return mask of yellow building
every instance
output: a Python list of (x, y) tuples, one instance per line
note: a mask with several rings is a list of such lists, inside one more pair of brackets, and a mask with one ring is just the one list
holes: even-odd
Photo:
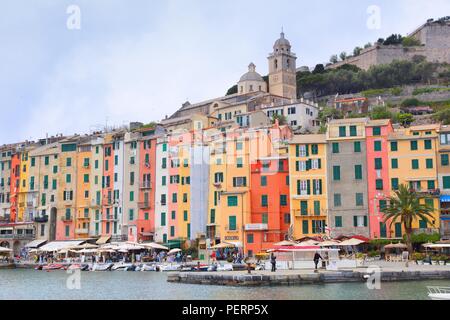
[[(440, 225), (439, 212), (440, 208), (439, 197), (437, 152), (438, 148), (437, 132), (439, 125), (425, 125), (397, 130), (388, 136), (389, 145), (388, 149), (389, 167), (390, 187), (392, 191), (397, 190), (401, 184), (406, 185), (415, 190), (419, 195), (423, 196), (420, 201), (434, 207), (434, 217), (429, 225), (423, 221), (413, 221), (413, 229), (419, 233), (430, 233), (439, 232)], [(400, 238), (405, 234), (402, 226), (399, 222), (395, 222), (389, 231), (390, 222), (386, 224), (388, 238)]]
[(293, 239), (299, 239), (308, 236), (319, 236), (324, 235), (327, 222), (328, 201), (327, 196), (327, 170), (326, 161), (327, 155), (326, 147), (327, 149), (326, 135), (322, 134), (314, 135), (297, 135), (291, 140), (289, 150), (289, 168), (290, 190), (291, 220), (293, 227)]
[(18, 201), (18, 212), (17, 221), (20, 222), (25, 222), (25, 221), (29, 222), (32, 216), (32, 209), (33, 203), (29, 201), (28, 192), (29, 188), (28, 181), (28, 176), (30, 168), (30, 162), (29, 155), (30, 147), (25, 147), (20, 154), (20, 171)]
[(75, 238), (87, 238), (89, 235), (89, 228), (92, 215), (90, 211), (91, 203), (91, 199), (94, 199), (90, 193), (92, 180), (93, 178), (91, 175), (92, 157), (91, 142), (90, 139), (78, 145), (78, 151), (76, 155), (77, 159), (76, 162), (76, 175), (77, 173), (76, 181), (77, 185), (76, 192), (76, 205), (75, 226)]

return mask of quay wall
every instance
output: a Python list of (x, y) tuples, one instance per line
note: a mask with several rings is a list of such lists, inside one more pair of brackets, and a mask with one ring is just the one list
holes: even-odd
[[(276, 274), (272, 275), (262, 274), (234, 274), (231, 272), (226, 274), (208, 273), (185, 272), (179, 273), (169, 273), (167, 281), (173, 283), (179, 283), (209, 285), (236, 286), (284, 286), (314, 284), (354, 282), (366, 282), (368, 273), (363, 271), (341, 271), (337, 272), (315, 273), (281, 274)], [(450, 270), (435, 270), (431, 271), (381, 271), (381, 282), (406, 281), (429, 280), (441, 280), (450, 279)]]

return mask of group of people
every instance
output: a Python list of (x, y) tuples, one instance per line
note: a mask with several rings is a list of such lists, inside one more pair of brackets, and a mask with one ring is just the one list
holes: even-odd
[(218, 260), (225, 260), (231, 263), (241, 264), (244, 259), (244, 255), (239, 251), (233, 250), (235, 251), (224, 251), (216, 250), (218, 251), (213, 251), (210, 256), (213, 262), (217, 261)]
[[(276, 272), (276, 257), (274, 253), (272, 252), (270, 256), (271, 268), (271, 272)], [(322, 261), (324, 260), (321, 255), (317, 252), (316, 252), (313, 259), (315, 266), (315, 270), (319, 269), (318, 268), (319, 261), (322, 260)]]

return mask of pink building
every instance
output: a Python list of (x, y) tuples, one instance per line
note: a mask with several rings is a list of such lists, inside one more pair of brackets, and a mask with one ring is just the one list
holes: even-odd
[(368, 182), (369, 224), (370, 236), (372, 239), (383, 238), (387, 238), (386, 227), (383, 221), (382, 207), (386, 205), (386, 197), (390, 196), (389, 168), (390, 164), (388, 156), (388, 148), (390, 147), (387, 139), (388, 135), (393, 131), (391, 120), (373, 120), (368, 122), (366, 129), (366, 139)]

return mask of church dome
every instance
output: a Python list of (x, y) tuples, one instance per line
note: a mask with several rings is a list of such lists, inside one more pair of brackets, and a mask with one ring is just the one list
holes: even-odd
[(280, 37), (276, 42), (275, 41), (274, 48), (275, 50), (281, 48), (285, 47), (286, 48), (290, 49), (291, 48), (291, 44), (290, 43), (285, 37), (285, 36), (284, 32), (281, 32)]
[(249, 71), (246, 73), (241, 77), (239, 82), (250, 81), (264, 81), (262, 77), (259, 73), (256, 72), (256, 68), (255, 64), (251, 63), (250, 64), (248, 67)]

